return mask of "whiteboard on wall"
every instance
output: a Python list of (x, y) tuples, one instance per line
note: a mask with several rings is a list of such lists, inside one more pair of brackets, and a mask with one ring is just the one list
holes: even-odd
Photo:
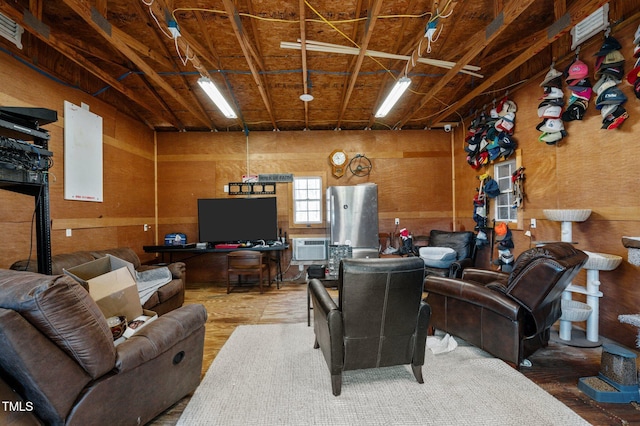
[(64, 100), (64, 199), (71, 200), (97, 202), (103, 202), (103, 141), (102, 118), (86, 109)]

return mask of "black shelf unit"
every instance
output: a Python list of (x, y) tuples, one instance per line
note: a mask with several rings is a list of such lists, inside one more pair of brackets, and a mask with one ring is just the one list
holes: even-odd
[[(6, 190), (34, 197), (37, 247), (37, 268), (39, 273), (52, 275), (51, 254), (51, 231), (48, 174), (48, 166), (35, 168), (31, 170), (5, 167), (0, 163), (0, 189)], [(15, 146), (21, 146), (38, 157), (49, 157), (53, 155), (48, 150), (48, 142), (50, 138), (48, 131), (40, 128), (41, 124), (47, 124), (57, 121), (57, 111), (40, 108), (0, 107), (0, 137), (15, 139)], [(0, 151), (7, 148), (0, 146)]]

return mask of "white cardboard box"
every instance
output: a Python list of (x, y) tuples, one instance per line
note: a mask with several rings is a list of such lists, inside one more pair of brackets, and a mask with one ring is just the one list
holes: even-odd
[(135, 271), (130, 263), (111, 255), (64, 270), (65, 274), (69, 275), (85, 287), (96, 302), (106, 318), (113, 316), (124, 315), (129, 322), (143, 314), (135, 278)]

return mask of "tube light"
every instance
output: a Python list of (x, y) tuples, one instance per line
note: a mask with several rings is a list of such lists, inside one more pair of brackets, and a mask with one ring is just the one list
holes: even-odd
[(215, 85), (209, 78), (205, 77), (198, 78), (198, 83), (205, 92), (227, 118), (237, 118), (237, 116), (229, 104)]
[(378, 118), (385, 117), (398, 100), (409, 86), (411, 83), (411, 79), (407, 77), (403, 77), (398, 79), (387, 97), (378, 110), (375, 114), (375, 117)]

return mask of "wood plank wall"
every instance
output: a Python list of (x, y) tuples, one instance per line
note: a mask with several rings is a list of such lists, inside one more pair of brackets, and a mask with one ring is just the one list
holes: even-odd
[[(223, 184), (240, 179), (243, 173), (323, 174), (328, 185), (349, 185), (369, 181), (380, 185), (380, 232), (393, 232), (395, 216), (415, 235), (426, 234), (431, 229), (473, 229), (472, 204), (479, 172), (468, 167), (463, 149), (468, 119), (451, 133), (440, 131), (393, 131), (255, 132), (246, 136), (241, 133), (154, 133), (145, 126), (83, 93), (58, 84), (6, 55), (0, 55), (0, 105), (52, 108), (58, 111), (60, 121), (48, 126), (52, 136), (50, 145), (56, 163), (51, 170), (52, 249), (54, 253), (131, 245), (145, 261), (154, 257), (142, 252), (142, 246), (161, 242), (166, 232), (185, 232), (191, 241), (197, 240), (197, 198), (225, 196)], [(600, 333), (633, 348), (637, 330), (617, 322), (617, 315), (640, 312), (638, 285), (640, 268), (629, 263), (620, 239), (623, 235), (640, 236), (640, 215), (637, 135), (640, 128), (640, 103), (626, 83), (619, 85), (629, 99), (625, 105), (631, 117), (619, 129), (611, 131), (600, 130), (601, 118), (592, 101), (585, 120), (566, 124), (569, 136), (555, 147), (537, 141), (537, 107), (542, 91), (537, 80), (512, 89), (510, 96), (518, 105), (515, 134), (526, 170), (524, 229), (513, 228), (516, 255), (540, 240), (560, 240), (560, 224), (544, 219), (543, 208), (591, 208), (591, 218), (573, 226), (573, 237), (581, 249), (623, 256), (623, 263), (614, 271), (601, 273)], [(63, 201), (63, 99), (78, 104), (85, 102), (104, 119), (105, 203)], [(0, 190), (0, 267), (7, 267), (17, 259), (28, 257), (33, 199)], [(334, 148), (343, 148), (351, 156), (361, 152), (372, 160), (374, 168), (369, 178), (345, 177), (338, 179), (331, 177), (328, 155)], [(324, 235), (324, 229), (293, 229), (288, 221), (290, 187), (286, 184), (277, 184), (279, 221), (289, 235)], [(220, 279), (221, 260), (211, 261), (204, 256), (188, 259), (189, 280)], [(629, 26), (614, 35), (621, 43), (630, 70), (634, 27)], [(579, 55), (593, 70), (595, 50), (600, 46), (594, 45)], [(539, 220), (531, 242), (524, 234), (531, 218)], [(572, 57), (555, 64), (558, 69), (565, 69)], [(157, 137), (157, 197), (154, 163)], [(585, 282), (584, 272), (576, 278), (577, 285)], [(143, 232), (144, 223), (152, 224), (151, 232)], [(72, 229), (72, 237), (64, 237), (66, 228)], [(485, 250), (483, 263), (489, 258)]]
[[(515, 245), (514, 253), (519, 253), (539, 241), (561, 240), (560, 223), (544, 219), (543, 209), (593, 209), (587, 221), (572, 226), (573, 239), (581, 250), (618, 255), (624, 259), (616, 270), (600, 272), (601, 290), (604, 295), (600, 300), (600, 334), (635, 348), (637, 331), (634, 327), (620, 324), (617, 319), (619, 314), (640, 313), (640, 268), (627, 262), (627, 249), (622, 245), (621, 236), (640, 236), (640, 177), (637, 172), (640, 159), (638, 147), (638, 135), (640, 131), (640, 102), (633, 93), (632, 87), (624, 81), (618, 86), (629, 99), (624, 105), (630, 116), (617, 130), (603, 130), (601, 113), (595, 107), (595, 95), (591, 101), (584, 120), (564, 123), (569, 136), (553, 147), (537, 140), (540, 134), (535, 127), (541, 121), (536, 112), (544, 90), (539, 86), (547, 71), (536, 80), (528, 82), (516, 90), (512, 88), (509, 96), (518, 105), (514, 137), (518, 141), (526, 176), (525, 186), (524, 229), (512, 229)], [(478, 185), (475, 176), (485, 171), (476, 171), (465, 165), (464, 134), (456, 130), (456, 172), (458, 217), (469, 217), (473, 190)], [(622, 52), (626, 59), (625, 71), (629, 72), (633, 66), (633, 39), (638, 22), (612, 34), (623, 46)], [(589, 66), (591, 83), (595, 83), (595, 53), (599, 50), (603, 39), (599, 34), (588, 48), (582, 48), (578, 57)], [(562, 71), (575, 59), (574, 55), (556, 63), (556, 69)], [(523, 233), (528, 230), (531, 218), (537, 218), (537, 228), (531, 230), (533, 237), (531, 241)], [(574, 282), (583, 286), (586, 281), (586, 273), (582, 271)], [(565, 101), (568, 101), (569, 91), (565, 84)], [(503, 92), (495, 95), (499, 99), (503, 96)]]
[[(431, 228), (452, 229), (451, 133), (446, 133), (442, 130), (389, 132), (361, 131), (250, 132), (247, 137), (242, 133), (158, 133), (158, 194), (160, 235), (172, 232), (184, 232), (189, 241), (197, 241), (197, 198), (227, 198), (224, 188), (229, 182), (239, 182), (245, 174), (291, 173), (298, 176), (322, 176), (325, 185), (353, 185), (366, 182), (376, 183), (379, 187), (379, 232), (393, 233), (404, 227), (417, 236), (427, 234)], [(328, 156), (336, 148), (345, 149), (350, 159), (360, 152), (371, 160), (373, 168), (368, 177), (355, 176), (348, 172), (341, 178), (333, 178)], [(294, 228), (290, 219), (290, 207), (291, 184), (279, 183), (275, 186), (278, 205), (279, 226), (290, 236), (326, 236), (325, 228)], [(194, 258), (188, 261), (203, 267), (189, 268), (189, 280), (210, 281), (224, 279), (224, 256), (214, 260)], [(400, 218), (400, 228), (394, 226), (394, 218)], [(213, 261), (214, 268), (203, 266)]]
[[(50, 201), (53, 254), (131, 245), (143, 256), (142, 244), (153, 244), (153, 232), (143, 232), (144, 223), (153, 224), (155, 219), (154, 168), (154, 132), (143, 124), (119, 113), (119, 111), (73, 88), (61, 85), (42, 73), (25, 66), (3, 52), (0, 56), (0, 105), (10, 106), (46, 108), (58, 111), (58, 122), (43, 126), (50, 134), (49, 148), (53, 153), (54, 166), (50, 169)], [(80, 105), (85, 102), (92, 111), (103, 118), (104, 202), (100, 203), (64, 200), (64, 155), (63, 146), (64, 124), (64, 100)], [(3, 237), (0, 246), (0, 267), (7, 268), (16, 260), (36, 257), (35, 238), (32, 247), (30, 237), (34, 205), (33, 197), (0, 190), (0, 233)], [(66, 237), (66, 229), (71, 229), (72, 236)]]

